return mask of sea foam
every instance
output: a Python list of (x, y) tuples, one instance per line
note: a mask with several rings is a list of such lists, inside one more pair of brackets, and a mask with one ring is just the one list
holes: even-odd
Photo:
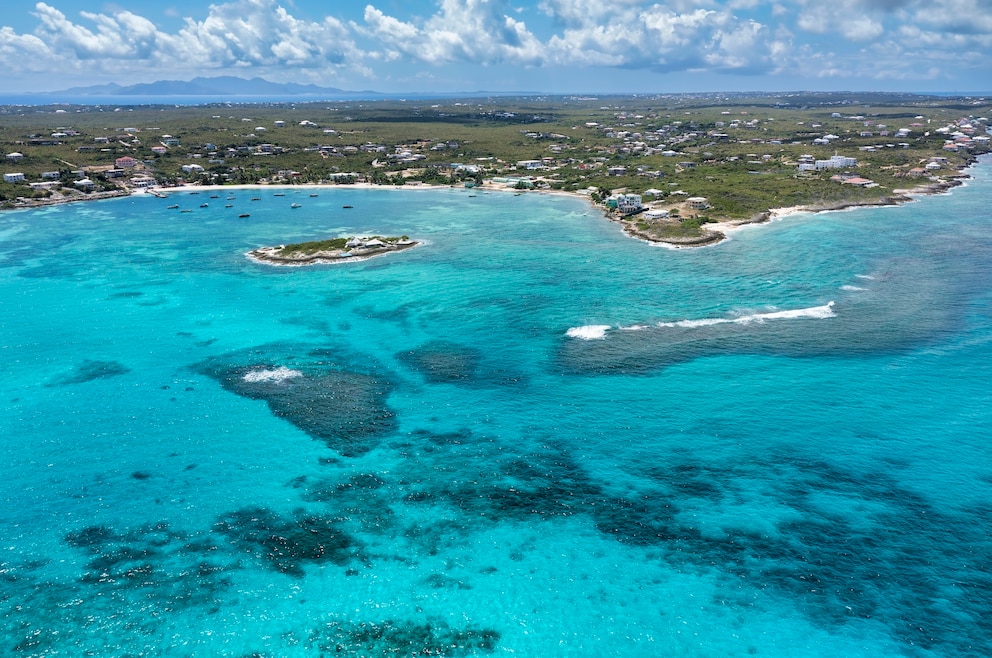
[(610, 329), (610, 325), (588, 325), (577, 327), (569, 328), (566, 333), (568, 337), (586, 340), (604, 339), (606, 332)]
[(272, 369), (262, 369), (249, 371), (243, 377), (243, 381), (251, 383), (268, 382), (279, 383), (291, 378), (303, 376), (302, 372), (290, 369), (284, 366)]
[[(713, 318), (689, 319), (670, 322), (659, 322), (654, 326), (662, 328), (678, 327), (683, 328), (692, 328), (724, 324), (748, 324), (754, 322), (760, 323), (768, 320), (805, 318), (812, 319), (824, 319), (836, 316), (833, 310), (834, 302), (830, 301), (825, 305), (800, 309), (764, 312), (728, 318)], [(568, 337), (586, 340), (598, 340), (605, 339), (607, 331), (611, 329), (611, 325), (588, 325), (570, 328), (565, 332)], [(647, 325), (638, 324), (618, 327), (621, 331), (637, 331), (648, 329)]]
[(799, 318), (824, 319), (836, 316), (833, 311), (834, 301), (821, 306), (799, 309), (750, 314), (734, 318), (706, 318), (694, 320), (683, 320), (672, 322), (658, 322), (657, 327), (697, 327), (731, 323), (742, 324), (777, 319), (795, 319)]

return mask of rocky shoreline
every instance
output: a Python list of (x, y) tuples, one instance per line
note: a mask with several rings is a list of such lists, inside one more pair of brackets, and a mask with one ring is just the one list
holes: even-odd
[(21, 197), (7, 205), (0, 206), (0, 210), (14, 210), (46, 207), (71, 203), (100, 200), (113, 198), (126, 197), (132, 193), (128, 190), (108, 190), (110, 191), (92, 192), (88, 194), (80, 192), (70, 195), (61, 194), (43, 198), (33, 198)]
[(625, 234), (633, 238), (674, 248), (687, 248), (711, 246), (725, 240), (729, 231), (746, 226), (761, 224), (791, 214), (801, 212), (817, 213), (843, 210), (860, 207), (878, 207), (899, 205), (912, 201), (914, 196), (941, 194), (955, 187), (962, 185), (964, 180), (970, 177), (962, 171), (952, 178), (907, 189), (893, 190), (893, 194), (874, 199), (805, 205), (786, 209), (773, 209), (744, 220), (731, 220), (702, 225), (700, 235), (694, 236), (659, 237), (638, 229), (630, 218), (619, 217), (607, 212), (607, 217), (621, 225)]
[(336, 264), (362, 261), (415, 247), (423, 243), (407, 239), (389, 238), (350, 238), (339, 248), (324, 248), (318, 247), (310, 248), (306, 245), (318, 245), (322, 243), (305, 243), (298, 245), (283, 245), (263, 247), (246, 252), (246, 257), (254, 262), (275, 266), (287, 266), (294, 267), (323, 264)]

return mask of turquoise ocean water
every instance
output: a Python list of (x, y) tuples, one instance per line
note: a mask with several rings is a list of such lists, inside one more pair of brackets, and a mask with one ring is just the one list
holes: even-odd
[[(0, 214), (0, 656), (375, 656), (384, 655), (926, 657), (989, 656), (992, 652), (992, 164), (985, 160), (965, 187), (899, 207), (802, 216), (740, 231), (715, 248), (674, 251), (631, 240), (579, 199), (460, 190), (295, 190), (139, 197)], [(258, 246), (353, 234), (411, 235), (425, 246), (365, 262), (305, 268), (274, 268), (249, 262), (243, 252)]]

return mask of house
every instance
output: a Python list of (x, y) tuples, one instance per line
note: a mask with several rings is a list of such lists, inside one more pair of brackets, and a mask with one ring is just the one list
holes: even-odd
[(60, 178), (60, 171), (48, 171), (41, 173), (41, 178), (45, 180), (56, 180)]
[(927, 170), (921, 167), (916, 167), (908, 170), (908, 176), (915, 178), (922, 177), (927, 175)]
[(704, 210), (710, 207), (708, 201), (705, 197), (690, 197), (685, 201), (689, 208), (697, 210)]
[(618, 212), (624, 215), (632, 214), (639, 211), (643, 208), (641, 195), (635, 194), (619, 194), (615, 196), (616, 204), (616, 208)]
[(4, 173), (3, 178), (4, 182), (12, 183), (17, 182), (23, 182), (25, 179), (25, 175), (22, 173)]
[(115, 162), (115, 168), (134, 168), (137, 164), (137, 160), (129, 156), (123, 156), (116, 159)]
[(57, 188), (61, 186), (61, 183), (58, 181), (50, 181), (35, 182), (29, 183), (29, 187), (36, 190), (49, 190)]
[(18, 152), (13, 152), (6, 155), (7, 161), (19, 161), (23, 159), (24, 155)]
[(852, 167), (857, 166), (857, 159), (844, 156), (835, 155), (827, 160), (815, 160), (814, 165), (816, 170)]
[(129, 181), (129, 185), (134, 188), (147, 188), (152, 187), (156, 184), (156, 180), (150, 176), (134, 176)]
[(609, 175), (614, 176), (621, 176), (626, 175), (627, 169), (623, 166), (612, 166), (607, 169)]
[(204, 169), (201, 165), (195, 164), (186, 164), (181, 167), (182, 171), (186, 173), (199, 173), (204, 171)]
[(163, 155), (167, 153), (168, 149), (164, 146), (154, 146), (150, 148), (152, 152), (159, 155)]
[(81, 189), (91, 189), (95, 187), (95, 183), (91, 179), (87, 178), (82, 179), (75, 182), (75, 186)]

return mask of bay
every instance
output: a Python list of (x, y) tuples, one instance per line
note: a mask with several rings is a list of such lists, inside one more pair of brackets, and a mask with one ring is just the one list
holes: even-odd
[[(0, 526), (3, 530), (0, 648), (12, 655), (398, 655), (659, 656), (971, 656), (991, 653), (990, 505), (992, 242), (987, 204), (992, 175), (984, 160), (964, 187), (902, 206), (792, 217), (739, 231), (717, 247), (675, 251), (629, 239), (582, 200), (534, 193), (343, 188), (221, 191), (231, 202), (182, 192), (0, 214)], [(358, 234), (409, 235), (425, 245), (370, 261), (303, 268), (275, 268), (250, 262), (243, 253), (259, 246)]]

